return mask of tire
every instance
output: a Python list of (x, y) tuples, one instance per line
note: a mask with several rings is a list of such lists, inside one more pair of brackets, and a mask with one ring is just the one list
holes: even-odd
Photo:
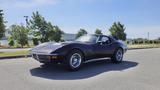
[(123, 59), (123, 50), (120, 48), (118, 48), (115, 52), (113, 56), (111, 57), (111, 61), (114, 63), (121, 63)]
[(83, 63), (84, 59), (84, 57), (81, 51), (74, 49), (76, 50), (72, 50), (66, 57), (66, 61), (65, 59), (63, 63), (66, 69), (73, 71), (80, 69)]

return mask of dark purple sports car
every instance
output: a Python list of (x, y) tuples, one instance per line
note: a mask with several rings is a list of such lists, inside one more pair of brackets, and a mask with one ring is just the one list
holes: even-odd
[(74, 41), (70, 42), (53, 43), (51, 42), (41, 44), (30, 50), (32, 57), (40, 62), (45, 64), (52, 63), (59, 63), (63, 64), (66, 68), (72, 70), (76, 70), (80, 68), (85, 62), (93, 61), (94, 59), (103, 58), (109, 57), (114, 63), (118, 63), (122, 62), (123, 58), (123, 54), (126, 52), (127, 48), (127, 46), (121, 41), (109, 36), (101, 35), (87, 35), (83, 36)]

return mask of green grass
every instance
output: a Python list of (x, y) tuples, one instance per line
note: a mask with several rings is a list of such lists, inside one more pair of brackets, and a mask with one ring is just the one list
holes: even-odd
[(15, 56), (24, 55), (24, 56), (29, 54), (30, 53), (26, 50), (22, 50), (22, 51), (9, 52), (0, 52), (0, 57), (11, 56)]
[(160, 48), (160, 44), (137, 44), (135, 45), (128, 45), (128, 48)]

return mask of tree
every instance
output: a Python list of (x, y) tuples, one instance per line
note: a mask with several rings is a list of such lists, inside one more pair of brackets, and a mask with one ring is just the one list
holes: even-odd
[(54, 41), (59, 42), (61, 39), (63, 33), (58, 26), (54, 26), (50, 23), (52, 22), (48, 22), (43, 18), (45, 17), (42, 17), (38, 12), (34, 13), (33, 11), (33, 15), (32, 18), (28, 23), (28, 28), (29, 28), (32, 35), (43, 43), (43, 42)]
[(121, 40), (126, 40), (126, 34), (125, 31), (124, 33), (125, 29), (124, 25), (119, 22), (116, 23), (115, 21), (109, 30), (112, 36), (116, 37)]
[(24, 26), (20, 25), (22, 26), (18, 25), (12, 25), (11, 28), (11, 36), (12, 36), (14, 40), (16, 40), (17, 43), (21, 45), (22, 49), (23, 47), (23, 46), (28, 44), (28, 28), (27, 30)]
[(8, 42), (9, 46), (14, 46), (15, 42), (14, 44), (14, 40), (13, 37), (9, 37)]
[(45, 19), (44, 20), (44, 16), (43, 18), (39, 13), (40, 12), (36, 12), (34, 13), (33, 11), (33, 15), (31, 20), (29, 20), (28, 25), (29, 30), (30, 28), (30, 32), (35, 38), (39, 38), (37, 39), (41, 41), (42, 42), (46, 42), (50, 40), (48, 40), (49, 36), (47, 30), (48, 30), (47, 27), (47, 23)]
[(95, 34), (102, 34), (102, 31), (100, 29), (96, 29)]
[(49, 40), (52, 41), (58, 42), (61, 41), (62, 36), (63, 32), (64, 31), (60, 31), (62, 30), (57, 26), (54, 26), (49, 22), (47, 26), (49, 32), (48, 36), (49, 34)]
[(3, 18), (2, 14), (3, 15), (2, 11), (4, 10), (0, 10), (0, 40), (4, 35), (5, 31), (5, 27)]
[[(53, 30), (54, 30), (54, 34), (53, 37), (50, 38), (53, 38), (53, 39), (55, 42), (58, 42), (61, 41), (62, 35), (64, 33), (60, 30), (58, 26), (54, 26), (54, 29)], [(53, 34), (51, 33), (51, 34)], [(52, 36), (52, 35), (51, 35)], [(51, 39), (52, 40), (52, 39)]]
[(84, 35), (88, 33), (87, 32), (85, 29), (80, 29), (76, 35), (76, 38), (80, 38), (79, 37)]
[(50, 41), (54, 41), (54, 39), (56, 36), (55, 31), (55, 27), (49, 22), (47, 26), (48, 34), (49, 37), (48, 37)]

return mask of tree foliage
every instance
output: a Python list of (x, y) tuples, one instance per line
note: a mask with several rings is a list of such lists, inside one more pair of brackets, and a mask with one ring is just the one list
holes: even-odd
[(33, 12), (33, 15), (31, 20), (29, 20), (28, 25), (29, 30), (30, 28), (30, 33), (36, 38), (37, 38), (42, 42), (50, 41), (48, 39), (48, 37), (47, 33), (48, 35), (47, 30), (47, 23), (44, 18), (45, 17), (43, 17), (38, 13), (40, 12)]
[(121, 40), (126, 40), (126, 36), (125, 29), (124, 25), (119, 22), (116, 23), (115, 21), (109, 30), (112, 36), (116, 37)]
[(88, 33), (87, 32), (85, 29), (80, 29), (76, 35), (76, 38), (80, 38), (79, 37), (84, 35)]
[(54, 26), (51, 32), (50, 31), (50, 35), (51, 33), (50, 40), (54, 41), (53, 40), (56, 42), (57, 42), (61, 41), (62, 35), (63, 33), (58, 26)]
[(100, 29), (96, 29), (95, 34), (102, 34), (102, 31)]
[(48, 26), (48, 30), (49, 34), (48, 33), (49, 37), (49, 40), (52, 41), (58, 42), (61, 41), (62, 36), (63, 32), (64, 31), (60, 31), (62, 30), (57, 26), (54, 26), (49, 22), (47, 26)]
[(9, 37), (8, 42), (9, 47), (10, 46), (14, 46), (15, 42), (14, 44), (14, 40), (13, 37)]
[(132, 44), (160, 44), (160, 40), (156, 39), (152, 40), (149, 40), (145, 38), (136, 38), (132, 39), (126, 41), (129, 42), (127, 44), (131, 43)]
[(3, 16), (2, 10), (0, 10), (0, 40), (4, 35), (5, 31), (5, 27), (3, 18), (2, 14)]
[(43, 17), (37, 12), (34, 13), (33, 11), (33, 15), (31, 20), (29, 20), (28, 24), (28, 28), (29, 28), (32, 35), (39, 40), (43, 43), (44, 42), (52, 41), (56, 41), (57, 42), (61, 40), (62, 32), (59, 28), (58, 26), (54, 26), (49, 22), (48, 22), (43, 18), (45, 17)]
[(11, 28), (11, 33), (12, 31), (11, 36), (12, 36), (14, 40), (16, 40), (17, 43), (21, 45), (22, 49), (23, 47), (23, 46), (28, 44), (28, 28), (27, 30), (24, 26), (20, 25), (22, 26), (18, 25), (12, 25)]
[(32, 38), (33, 43), (35, 46), (39, 44), (38, 39), (36, 38)]

